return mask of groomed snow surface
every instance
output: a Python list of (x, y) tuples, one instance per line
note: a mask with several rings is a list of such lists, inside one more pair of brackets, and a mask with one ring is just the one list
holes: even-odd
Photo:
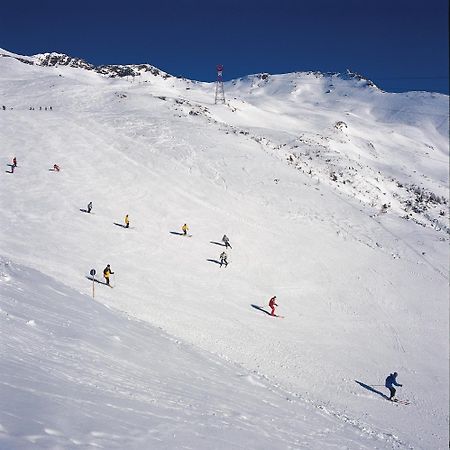
[[(0, 448), (209, 449), (361, 449), (443, 449), (448, 447), (448, 293), (448, 96), (427, 93), (387, 94), (358, 78), (305, 73), (249, 77), (226, 84), (227, 105), (214, 105), (214, 85), (148, 73), (132, 78), (111, 78), (79, 67), (38, 67), (0, 50), (0, 95), (6, 110), (0, 110), (0, 139), (4, 169), (1, 173), (0, 204), (3, 212), (0, 230)], [(384, 379), (391, 372), (398, 371), (398, 398), (411, 401), (409, 405), (388, 403)], [(108, 262), (114, 272), (111, 289), (97, 282), (93, 300), (89, 269), (96, 268), (98, 278)], [(231, 239), (227, 268), (218, 265), (223, 233)], [(280, 318), (272, 318), (260, 309), (276, 294)], [(189, 225), (191, 238), (178, 235), (183, 222)], [(121, 228), (125, 214), (130, 215), (131, 229)], [(19, 165), (14, 171), (8, 165), (15, 155)], [(81, 211), (92, 200), (93, 214)], [(50, 170), (56, 162), (62, 171)]]

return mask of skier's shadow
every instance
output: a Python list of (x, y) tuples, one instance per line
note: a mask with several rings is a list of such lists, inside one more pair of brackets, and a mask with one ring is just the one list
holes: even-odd
[(389, 400), (389, 397), (387, 396), (383, 393), (375, 389), (371, 386), (361, 382), (357, 380), (353, 380), (362, 387), (368, 390), (369, 391), (377, 394), (384, 398), (384, 399)]
[(7, 170), (4, 172), (9, 173), (14, 173), (14, 165), (10, 164), (8, 164), (6, 165), (11, 168), (10, 169), (9, 171)]
[(184, 233), (172, 231), (170, 231), (170, 234), (177, 235), (181, 236), (185, 234)]
[(225, 246), (225, 244), (220, 242), (212, 241), (210, 241), (210, 243), (221, 246)]
[(85, 209), (80, 209), (80, 211), (85, 213), (89, 213), (89, 211)]
[(86, 276), (87, 279), (91, 281), (93, 281), (100, 284), (107, 285), (107, 283), (105, 282), (103, 282), (97, 279), (90, 276)]
[(207, 259), (208, 263), (209, 262), (215, 263), (220, 265), (221, 264), (220, 261), (213, 259)]
[(252, 307), (269, 315), (271, 315), (270, 313), (261, 307), (257, 305), (251, 304)]
[(114, 225), (124, 228), (128, 228), (126, 226), (120, 223), (118, 223), (114, 222)]

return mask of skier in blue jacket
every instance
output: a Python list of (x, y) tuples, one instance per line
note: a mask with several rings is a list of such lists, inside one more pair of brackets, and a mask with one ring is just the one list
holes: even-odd
[(402, 387), (402, 384), (397, 383), (396, 377), (399, 376), (397, 372), (392, 373), (386, 378), (385, 385), (390, 391), (390, 396), (389, 400), (394, 401), (395, 401), (394, 396), (395, 398), (396, 390), (394, 386)]

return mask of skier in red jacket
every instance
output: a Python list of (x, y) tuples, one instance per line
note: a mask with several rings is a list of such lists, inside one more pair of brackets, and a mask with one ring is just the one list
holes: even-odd
[(274, 316), (275, 314), (275, 306), (279, 306), (276, 303), (276, 296), (274, 296), (270, 299), (269, 304), (270, 309), (271, 307), (271, 315)]

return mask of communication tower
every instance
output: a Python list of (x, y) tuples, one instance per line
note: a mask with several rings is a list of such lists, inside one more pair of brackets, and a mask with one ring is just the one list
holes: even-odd
[(215, 104), (216, 104), (220, 103), (225, 104), (225, 99), (223, 83), (223, 79), (222, 75), (223, 71), (223, 65), (220, 64), (216, 66), (217, 72), (217, 77), (215, 93)]

